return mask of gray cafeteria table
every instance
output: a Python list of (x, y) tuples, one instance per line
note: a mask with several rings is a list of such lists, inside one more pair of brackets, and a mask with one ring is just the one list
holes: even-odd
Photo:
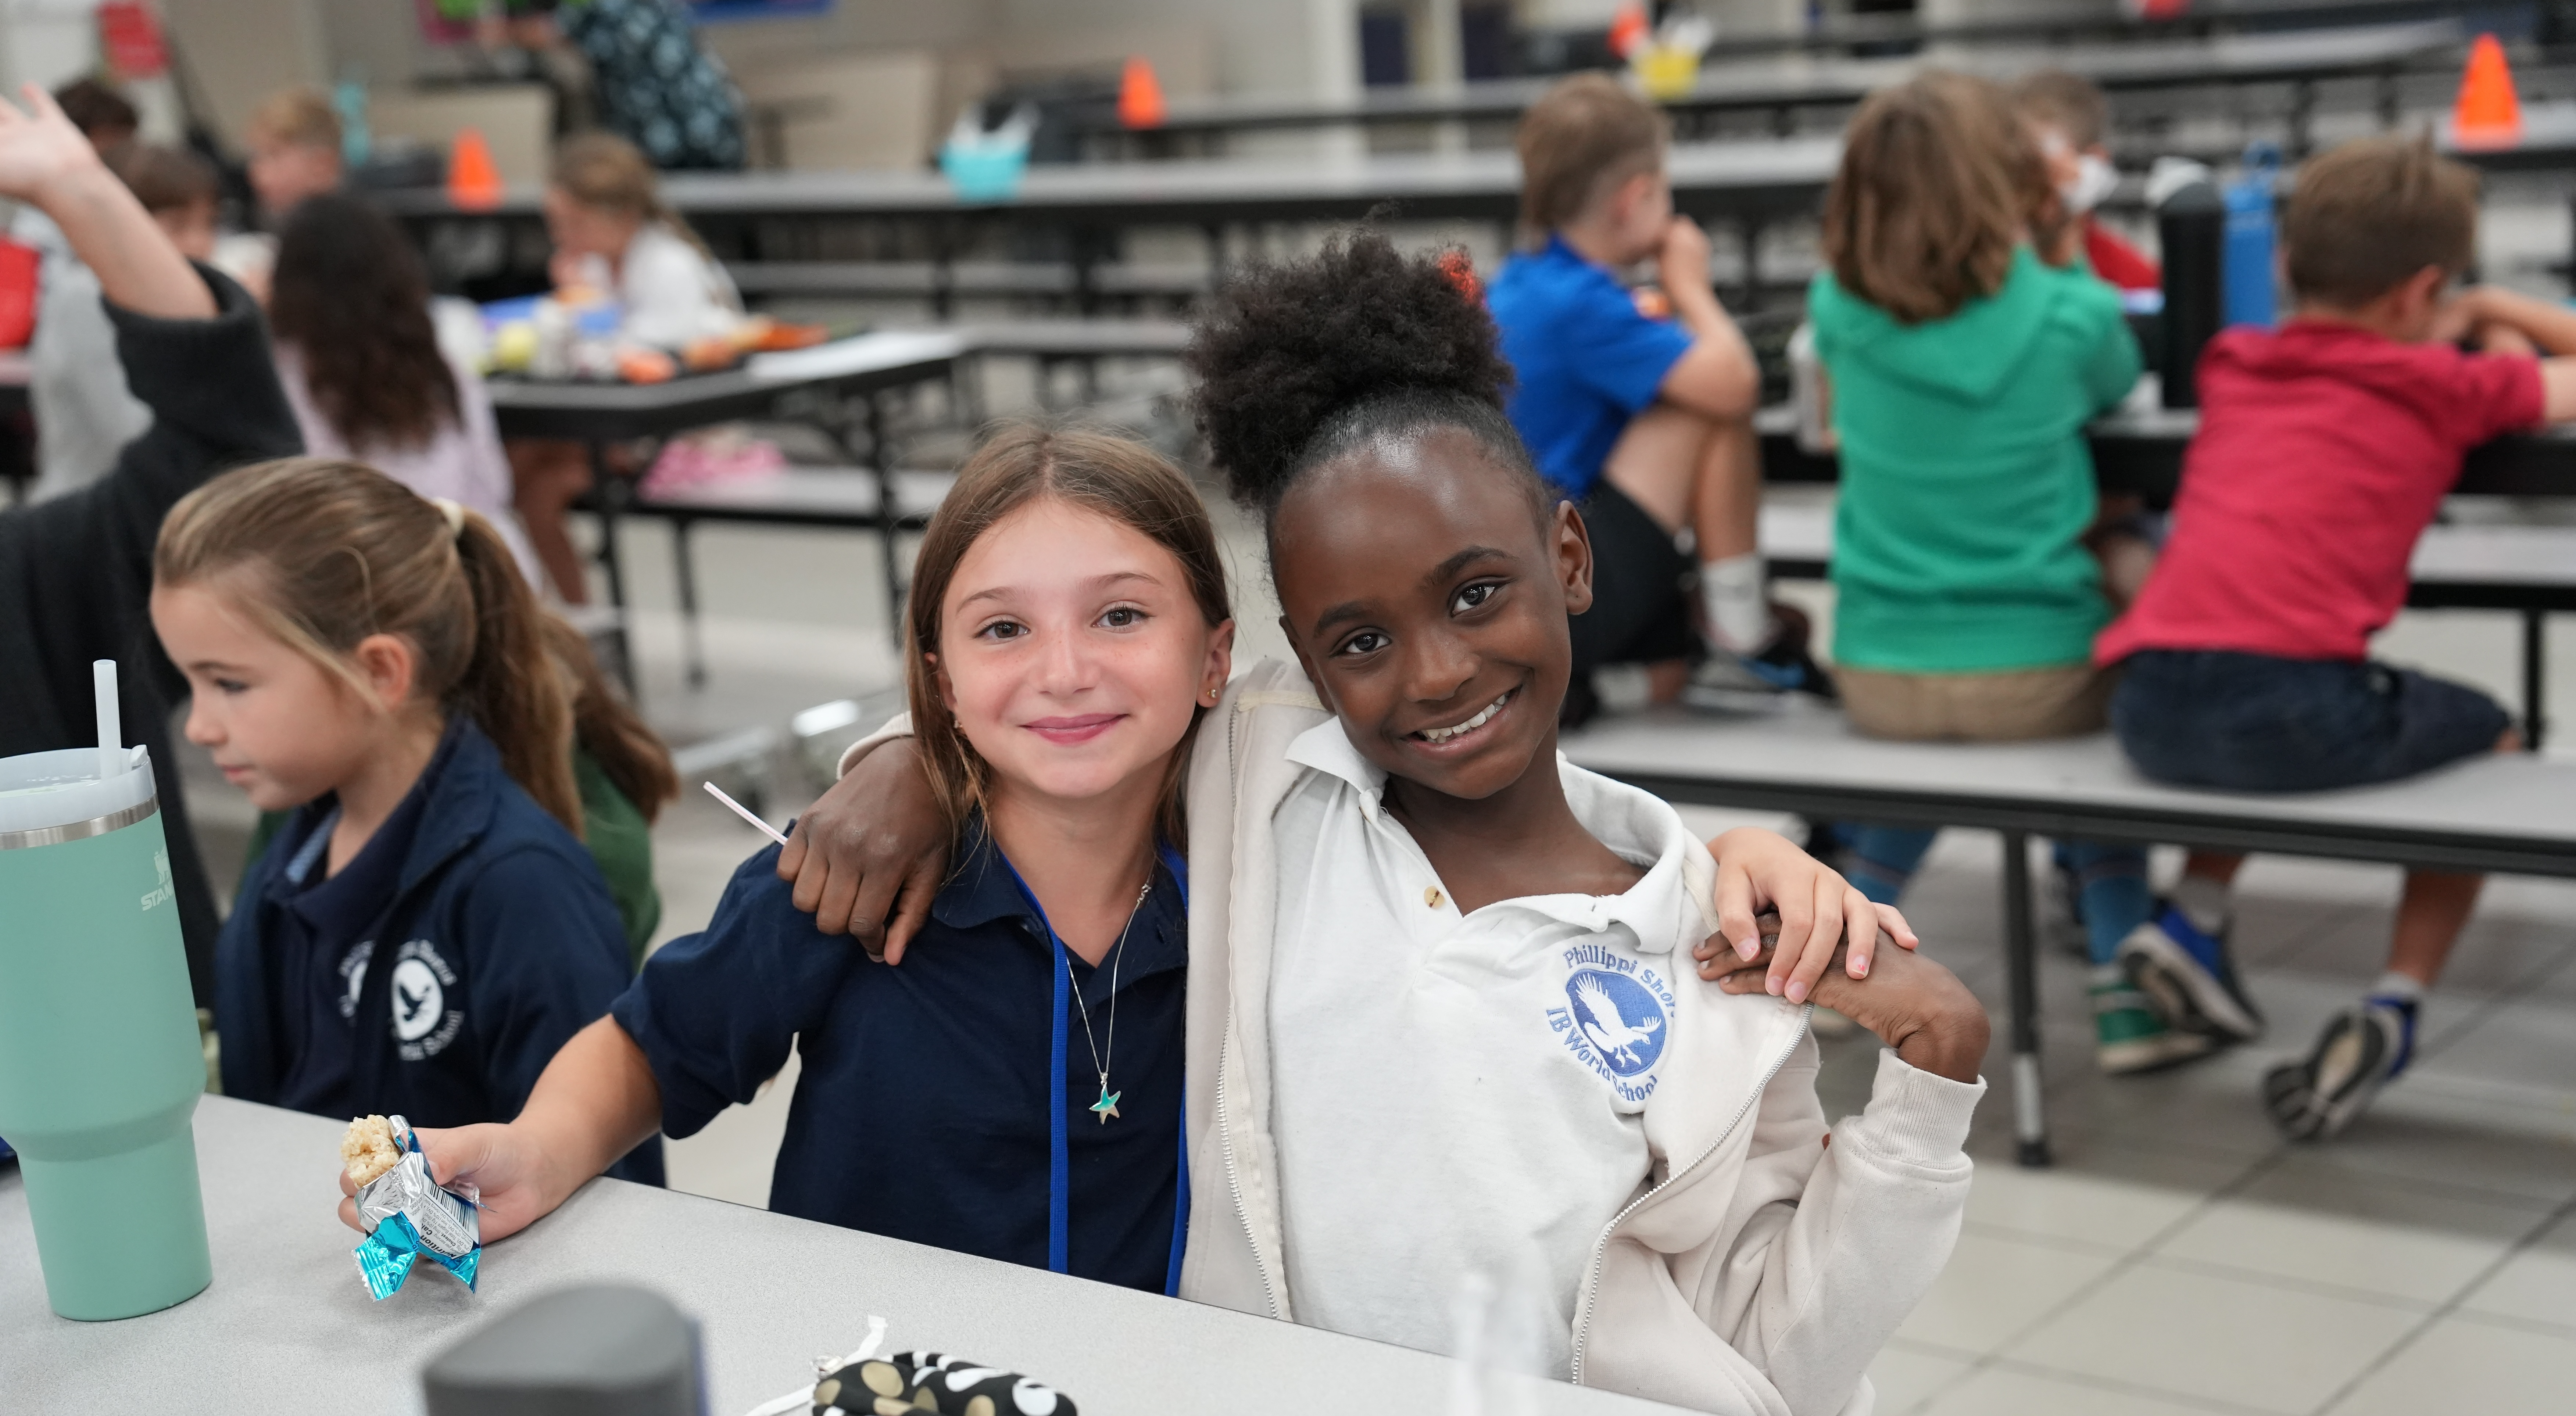
[(2396, 783), (2331, 792), (2261, 795), (2186, 790), (2149, 783), (2130, 767), (2109, 735), (2004, 744), (1890, 742), (1857, 736), (1841, 716), (1792, 694), (1776, 711), (1731, 721), (1669, 711), (1603, 718), (1562, 740), (1570, 760), (1678, 803), (1796, 813), (1809, 819), (1996, 829), (2003, 836), (2005, 944), (2015, 1129), (2022, 1164), (2046, 1165), (2050, 1156), (2040, 1060), (2035, 931), (2027, 848), (2030, 835), (2288, 854), (2454, 870), (2576, 877), (2576, 767), (2515, 755), (2489, 755)]
[[(803, 350), (756, 356), (739, 369), (684, 376), (657, 385), (495, 378), (488, 383), (499, 432), (506, 437), (565, 439), (584, 445), (594, 475), (593, 503), (601, 519), (601, 558), (613, 608), (625, 608), (625, 586), (617, 532), (619, 518), (636, 495), (629, 478), (618, 473), (606, 456), (609, 444), (654, 439), (748, 417), (803, 422), (821, 430), (887, 485), (895, 470), (886, 432), (883, 398), (894, 389), (949, 379), (966, 349), (959, 336), (942, 330), (867, 334)], [(899, 639), (903, 576), (896, 556), (898, 527), (889, 518), (881, 528), (891, 627)]]
[[(625, 1282), (657, 1290), (700, 1323), (711, 1416), (734, 1416), (813, 1381), (816, 1355), (854, 1350), (872, 1313), (888, 1319), (886, 1351), (941, 1350), (1034, 1376), (1100, 1416), (1198, 1411), (1304, 1416), (1323, 1410), (1438, 1410), (1447, 1402), (1454, 1364), (1430, 1355), (624, 1182), (597, 1179), (539, 1224), (484, 1251), (478, 1294), (424, 1263), (386, 1302), (370, 1302), (350, 1254), (358, 1237), (335, 1218), (338, 1121), (209, 1096), (194, 1119), (216, 1280), (206, 1292), (169, 1310), (119, 1322), (76, 1323), (53, 1316), (45, 1302), (22, 1186), (13, 1167), (0, 1168), (0, 1409), (27, 1416), (162, 1409), (197, 1416), (353, 1416), (418, 1411), (418, 1366), (469, 1329), (538, 1293), (576, 1283)], [(1611, 1416), (1672, 1410), (1628, 1397), (1522, 1378), (1531, 1410), (1544, 1416)]]
[[(2293, 85), (2292, 149), (2303, 151), (2317, 82), (2338, 78), (2375, 77), (2382, 81), (2378, 101), (2383, 127), (2396, 123), (2394, 79), (2417, 61), (2455, 50), (2466, 37), (2457, 20), (2436, 20), (2350, 28), (1941, 55), (1941, 66), (2008, 80), (2040, 65), (2086, 74), (2112, 93), (2283, 82)], [(1554, 79), (1502, 79), (1446, 87), (1409, 86), (1374, 89), (1349, 99), (1237, 96), (1175, 100), (1155, 128), (1127, 129), (1108, 105), (1074, 115), (1099, 150), (1130, 154), (1166, 136), (1212, 137), (1241, 132), (1463, 121), (1514, 122)], [(1683, 122), (1730, 113), (1770, 112), (1779, 133), (1791, 132), (1800, 109), (1849, 107), (1880, 88), (1904, 81), (1927, 67), (1919, 58), (1753, 62), (1726, 59), (1721, 52), (1688, 91), (1658, 101)]]

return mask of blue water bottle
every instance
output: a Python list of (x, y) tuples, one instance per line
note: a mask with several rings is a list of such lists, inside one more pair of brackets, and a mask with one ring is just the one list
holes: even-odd
[(2277, 313), (2274, 191), (2281, 161), (2277, 147), (2259, 140), (2246, 147), (2243, 175), (2225, 189), (2226, 220), (2223, 261), (2224, 319), (2225, 326), (2251, 325), (2268, 328), (2274, 325)]

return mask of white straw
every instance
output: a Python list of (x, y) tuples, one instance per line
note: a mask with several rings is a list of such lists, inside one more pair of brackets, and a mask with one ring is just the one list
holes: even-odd
[(94, 688), (94, 705), (98, 738), (98, 775), (101, 782), (122, 775), (126, 769), (127, 752), (122, 742), (117, 666), (114, 659), (100, 659), (93, 662)]
[(704, 789), (742, 818), (783, 847), (789, 843), (788, 838), (730, 796), (711, 781), (704, 781)]

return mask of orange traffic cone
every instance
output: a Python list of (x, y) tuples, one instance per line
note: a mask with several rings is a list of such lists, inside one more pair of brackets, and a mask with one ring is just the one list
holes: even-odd
[(1118, 108), (1121, 124), (1130, 129), (1158, 127), (1165, 121), (1166, 105), (1159, 83), (1149, 63), (1140, 55), (1132, 55), (1126, 60), (1119, 93)]
[(2464, 148), (2497, 148), (2514, 146), (2523, 135), (2519, 103), (2504, 51), (2493, 33), (2481, 34), (2473, 44), (2455, 106), (2453, 129), (2455, 143)]
[(505, 185), (498, 172), (488, 143), (476, 128), (466, 127), (458, 131), (452, 141), (446, 184), (448, 197), (455, 207), (470, 210), (488, 210), (500, 206), (505, 194)]
[(1644, 5), (1637, 0), (1627, 0), (1618, 8), (1609, 30), (1608, 45), (1613, 54), (1623, 59), (1628, 58), (1649, 39), (1650, 25)]

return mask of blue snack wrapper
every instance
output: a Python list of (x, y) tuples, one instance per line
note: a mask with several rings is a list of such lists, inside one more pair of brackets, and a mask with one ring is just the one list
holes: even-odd
[(386, 1118), (404, 1153), (394, 1167), (357, 1190), (356, 1206), (362, 1221), (369, 1225), (369, 1236), (354, 1250), (355, 1261), (373, 1298), (380, 1301), (400, 1289), (417, 1261), (424, 1257), (451, 1273), (473, 1290), (477, 1280), (480, 1254), (478, 1197), (470, 1183), (443, 1189), (433, 1181), (414, 1134), (403, 1116)]

